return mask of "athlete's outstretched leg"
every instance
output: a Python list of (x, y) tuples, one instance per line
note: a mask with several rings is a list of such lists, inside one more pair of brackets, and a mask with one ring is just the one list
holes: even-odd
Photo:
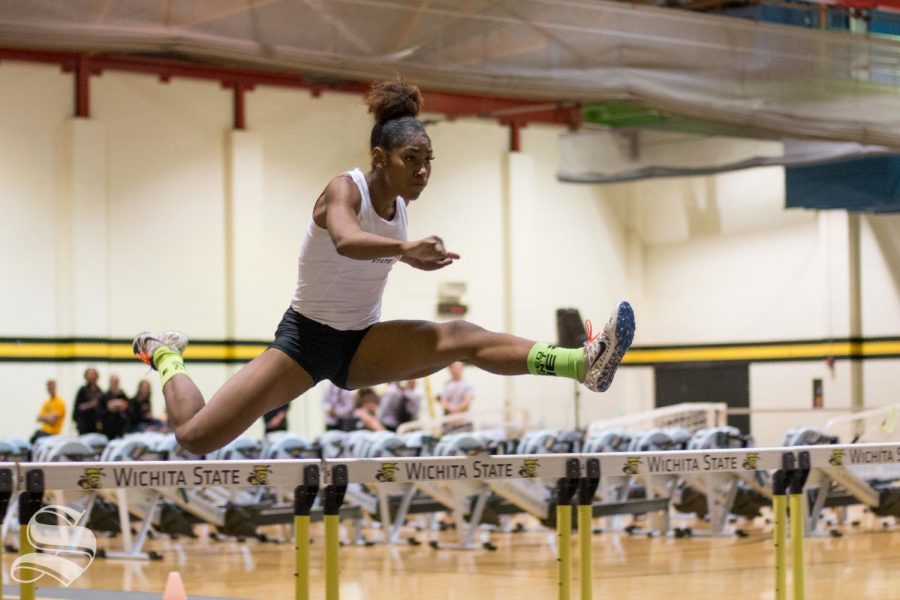
[(492, 332), (465, 321), (455, 321), (441, 324), (425, 321), (391, 321), (374, 325), (365, 336), (350, 365), (348, 383), (350, 387), (369, 386), (384, 382), (415, 378), (436, 372), (456, 360), (463, 360), (490, 372), (504, 375), (533, 374), (562, 376), (582, 381), (592, 390), (604, 391), (609, 387), (618, 365), (633, 340), (635, 325), (632, 309), (627, 302), (620, 302), (602, 331), (583, 348), (565, 349), (501, 333)]
[(204, 454), (222, 447), (238, 436), (264, 414), (289, 402), (313, 386), (312, 378), (295, 361), (279, 350), (271, 348), (242, 368), (217, 391), (208, 403), (204, 402), (202, 394), (186, 372), (181, 354), (188, 340), (183, 334), (170, 332), (164, 334), (140, 333), (134, 343), (135, 354), (160, 372), (170, 426), (181, 446), (192, 454)]

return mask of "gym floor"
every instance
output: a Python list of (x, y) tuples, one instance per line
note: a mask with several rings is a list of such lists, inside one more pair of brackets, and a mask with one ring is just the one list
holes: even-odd
[[(479, 598), (556, 598), (556, 560), (550, 541), (554, 535), (548, 530), (491, 535), (497, 551), (436, 549), (427, 546), (354, 546), (341, 548), (341, 598), (347, 600), (406, 600), (419, 599), (473, 600)], [(763, 600), (773, 598), (774, 565), (771, 531), (763, 523), (744, 538), (652, 538), (616, 533), (594, 535), (594, 598), (690, 600), (701, 598), (726, 598), (730, 600)], [(72, 587), (162, 593), (169, 571), (180, 571), (189, 595), (272, 600), (293, 597), (293, 545), (289, 544), (200, 540), (152, 540), (147, 546), (163, 554), (163, 561), (118, 561), (98, 559)], [(900, 598), (900, 537), (873, 525), (849, 528), (843, 537), (813, 537), (805, 540), (806, 588), (808, 598)], [(322, 524), (313, 524), (311, 531), (311, 598), (324, 598), (324, 549)], [(572, 597), (578, 596), (577, 559), (573, 564)], [(7, 555), (4, 560), (6, 570), (14, 557)], [(452, 541), (453, 532), (444, 532), (448, 543)], [(282, 533), (278, 528), (271, 529), (272, 536)]]

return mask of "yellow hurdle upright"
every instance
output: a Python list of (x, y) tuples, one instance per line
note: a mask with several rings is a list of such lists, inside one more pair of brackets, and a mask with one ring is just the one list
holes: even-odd
[(557, 507), (557, 529), (559, 560), (558, 569), (559, 595), (560, 600), (570, 600), (571, 576), (571, 540), (572, 518), (572, 506), (559, 504)]
[[(11, 469), (0, 469), (0, 523), (2, 523), (6, 516), (14, 488), (14, 482)], [(4, 582), (3, 571), (3, 549), (4, 545), (0, 542), (0, 597), (2, 597), (2, 591)]]
[(803, 552), (804, 532), (804, 525), (803, 494), (791, 494), (790, 499), (791, 531), (791, 538), (793, 558), (793, 600), (804, 600), (805, 594), (805, 581)]
[[(18, 502), (19, 536), (19, 551), (20, 557), (33, 553), (35, 550), (30, 541), (29, 535), (29, 527), (31, 519), (41, 509), (44, 492), (43, 472), (35, 469), (27, 472), (25, 476), (26, 483), (25, 490), (20, 493)], [(35, 600), (35, 583), (20, 583), (20, 600)]]
[(783, 469), (776, 471), (773, 476), (774, 545), (775, 553), (775, 600), (786, 600), (787, 596), (786, 561), (786, 553), (787, 489), (793, 476), (795, 464), (795, 456), (787, 451), (782, 458)]
[(592, 539), (593, 499), (600, 482), (600, 461), (596, 458), (591, 458), (586, 461), (585, 470), (585, 476), (579, 480), (578, 489), (578, 511), (577, 515), (578, 521), (580, 560), (580, 600), (592, 600)]
[[(19, 537), (19, 547), (20, 557), (34, 552), (34, 548), (31, 544), (28, 535), (28, 530), (29, 526), (26, 522), (24, 525), (20, 524)], [(35, 587), (34, 583), (20, 583), (20, 600), (35, 600)]]
[(295, 544), (295, 600), (309, 600), (310, 596), (309, 591), (309, 531), (310, 519), (309, 515), (294, 515)]
[(785, 495), (773, 495), (774, 529), (775, 563), (775, 600), (786, 600), (786, 545), (787, 541), (786, 537), (787, 499)]
[(580, 473), (580, 461), (576, 459), (568, 459), (566, 466), (566, 476), (558, 480), (555, 492), (557, 535), (558, 545), (558, 576), (559, 600), (570, 600), (571, 586), (571, 541), (572, 519), (572, 500), (578, 488)]
[(335, 465), (332, 469), (330, 474), (331, 482), (325, 489), (323, 507), (324, 514), (326, 555), (325, 560), (325, 600), (339, 600), (339, 530), (340, 510), (346, 490), (348, 481), (347, 465)]
[(805, 600), (805, 576), (803, 550), (805, 527), (804, 487), (811, 469), (811, 458), (808, 451), (801, 451), (798, 455), (798, 467), (790, 483), (791, 540), (793, 553), (793, 600)]
[(326, 545), (325, 568), (325, 596), (326, 600), (339, 600), (339, 549), (340, 545), (339, 536), (339, 515), (334, 515), (326, 514), (324, 517)]
[(309, 543), (310, 511), (318, 493), (319, 479), (319, 468), (316, 464), (304, 467), (303, 483), (295, 488), (294, 495), (295, 566), (295, 600), (309, 600), (310, 596), (309, 587)]
[(579, 504), (578, 509), (579, 546), (580, 552), (580, 588), (581, 592), (580, 596), (581, 600), (591, 600), (592, 596), (592, 550), (591, 546), (592, 540), (592, 505), (587, 505)]

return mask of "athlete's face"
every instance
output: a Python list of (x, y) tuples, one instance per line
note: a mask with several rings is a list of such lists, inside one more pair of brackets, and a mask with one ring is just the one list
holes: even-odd
[(430, 176), (433, 153), (430, 140), (425, 133), (417, 133), (409, 138), (400, 146), (386, 153), (384, 160), (384, 170), (387, 181), (390, 186), (398, 195), (407, 200), (414, 200), (418, 198), (427, 185)]

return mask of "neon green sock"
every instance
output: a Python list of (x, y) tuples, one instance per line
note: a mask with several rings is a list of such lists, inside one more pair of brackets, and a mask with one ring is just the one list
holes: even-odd
[(183, 358), (180, 353), (165, 346), (161, 346), (153, 354), (152, 362), (160, 374), (162, 387), (173, 377), (178, 374), (186, 374)]
[(527, 358), (527, 366), (530, 374), (568, 377), (580, 381), (584, 380), (586, 370), (583, 348), (568, 349), (541, 342), (537, 342), (531, 349)]

